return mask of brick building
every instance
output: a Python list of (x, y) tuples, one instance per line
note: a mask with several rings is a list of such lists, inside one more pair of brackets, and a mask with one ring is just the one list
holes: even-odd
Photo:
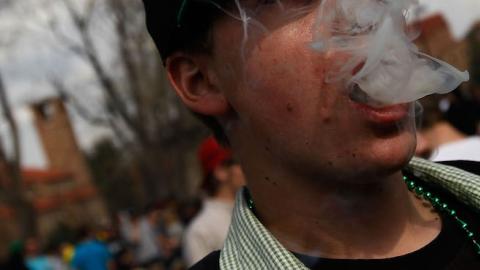
[[(60, 223), (75, 227), (85, 224), (92, 225), (104, 224), (109, 219), (105, 206), (94, 185), (84, 156), (77, 143), (67, 112), (61, 99), (53, 98), (36, 103), (31, 106), (34, 117), (34, 124), (38, 132), (47, 161), (48, 169), (34, 169), (22, 168), (23, 189), (27, 197), (31, 200), (37, 216), (37, 231), (40, 238), (45, 239), (56, 227)], [(7, 235), (2, 238), (14, 238), (19, 233), (15, 231), (15, 214), (11, 207), (0, 203), (0, 235)], [(0, 182), (4, 184), (9, 181), (3, 177)], [(0, 239), (4, 241), (9, 239)]]
[(469, 67), (468, 41), (464, 40), (457, 41), (453, 37), (448, 24), (445, 19), (440, 13), (426, 18), (424, 20), (420, 21), (414, 25), (416, 30), (420, 31), (420, 35), (416, 41), (416, 43), (422, 52), (423, 52), (440, 59), (452, 65), (461, 70), (467, 70)]

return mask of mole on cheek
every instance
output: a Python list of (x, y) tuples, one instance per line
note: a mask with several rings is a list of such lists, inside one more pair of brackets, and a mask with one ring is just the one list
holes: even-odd
[(293, 107), (289, 102), (286, 107), (287, 111), (289, 112), (293, 112), (294, 108)]

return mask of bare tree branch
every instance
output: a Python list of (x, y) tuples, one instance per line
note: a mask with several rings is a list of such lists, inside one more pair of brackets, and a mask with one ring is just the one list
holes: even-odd
[(2, 112), (8, 124), (11, 134), (13, 145), (13, 155), (11, 159), (11, 163), (15, 165), (15, 172), (13, 173), (20, 175), (19, 170), (19, 166), (21, 158), (20, 143), (19, 138), (18, 127), (11, 110), (3, 80), (0, 74), (0, 104), (2, 108)]
[(97, 1), (95, 0), (89, 0), (87, 4), (86, 3), (87, 7), (86, 10), (85, 21), (90, 22), (94, 13)]
[(106, 119), (95, 115), (90, 112), (90, 110), (80, 103), (78, 99), (67, 90), (64, 84), (59, 80), (54, 78), (49, 80), (50, 82), (59, 96), (72, 105), (76, 112), (83, 118), (90, 123), (94, 125), (107, 127), (111, 127), (110, 122)]
[(140, 81), (139, 76), (136, 69), (133, 58), (132, 51), (129, 47), (129, 40), (127, 26), (121, 19), (126, 17), (126, 8), (123, 4), (123, 1), (109, 1), (110, 6), (117, 16), (116, 21), (115, 27), (118, 35), (118, 39), (122, 42), (118, 42), (120, 54), (120, 59), (123, 65), (125, 70), (128, 77), (129, 91), (134, 101), (137, 105), (138, 115), (138, 121), (144, 121), (144, 112), (142, 104), (142, 90), (139, 81)]
[(49, 23), (49, 27), (51, 32), (54, 36), (59, 42), (61, 44), (74, 54), (79, 56), (83, 58), (86, 57), (86, 54), (83, 47), (79, 45), (71, 38), (66, 35), (61, 31), (58, 28), (57, 21), (52, 19)]
[(122, 119), (143, 145), (148, 145), (148, 139), (139, 121), (133, 117), (128, 112), (127, 107), (123, 99), (119, 95), (120, 92), (114, 82), (106, 72), (101, 63), (91, 37), (88, 30), (89, 21), (86, 20), (87, 18), (81, 16), (75, 9), (69, 0), (63, 0), (67, 9), (78, 32), (88, 60), (104, 92), (111, 101), (116, 111), (121, 117)]

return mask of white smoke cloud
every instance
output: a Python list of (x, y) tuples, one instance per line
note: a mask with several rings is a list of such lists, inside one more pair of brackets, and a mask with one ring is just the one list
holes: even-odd
[(449, 64), (422, 53), (418, 49), (413, 43), (407, 29), (405, 16), (412, 5), (417, 4), (417, 0), (325, 0), (320, 5), (316, 22), (313, 31), (315, 36), (311, 47), (320, 52), (336, 51), (345, 53), (349, 55), (349, 60), (345, 62), (339, 71), (335, 71), (329, 76), (330, 80), (347, 80), (349, 89), (357, 100), (374, 104), (395, 104), (415, 101), (427, 95), (448, 93), (456, 88), (463, 82), (469, 79), (469, 72), (461, 72)]

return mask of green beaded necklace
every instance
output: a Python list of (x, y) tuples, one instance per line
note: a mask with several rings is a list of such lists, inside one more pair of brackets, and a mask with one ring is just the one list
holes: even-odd
[(467, 222), (458, 217), (457, 212), (451, 208), (438, 197), (426, 190), (421, 186), (417, 184), (414, 180), (408, 179), (405, 175), (403, 178), (406, 184), (408, 189), (413, 192), (419, 197), (431, 203), (432, 205), (437, 211), (446, 213), (455, 220), (457, 224), (461, 227), (468, 237), (472, 242), (474, 246), (476, 253), (480, 255), (480, 244), (477, 240), (474, 233), (470, 230)]
[[(461, 227), (473, 244), (475, 249), (476, 253), (480, 255), (480, 242), (476, 238), (474, 233), (470, 230), (467, 222), (460, 218), (455, 210), (451, 208), (438, 197), (426, 190), (421, 186), (417, 184), (414, 180), (409, 179), (405, 175), (403, 178), (406, 184), (408, 189), (413, 192), (419, 197), (424, 199), (431, 203), (432, 205), (437, 211), (446, 213), (455, 220), (457, 224)], [(246, 187), (244, 190), (244, 196), (246, 199), (247, 206), (255, 215), (255, 206), (251, 195), (248, 189)]]

